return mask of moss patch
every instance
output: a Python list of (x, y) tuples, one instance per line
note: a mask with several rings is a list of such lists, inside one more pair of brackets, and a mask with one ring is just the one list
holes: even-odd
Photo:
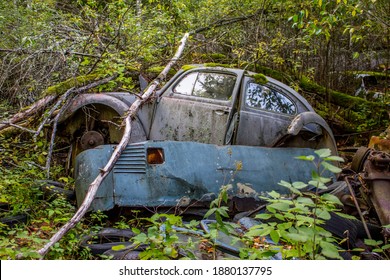
[(229, 68), (233, 67), (232, 65), (219, 63), (214, 63), (210, 62), (212, 63), (205, 63), (204, 66), (209, 67), (216, 67)]
[(73, 87), (77, 87), (93, 81), (102, 77), (101, 75), (93, 74), (89, 74), (91, 75), (80, 76), (66, 80), (48, 88), (42, 93), (43, 97), (45, 96), (52, 95), (59, 95), (63, 93), (69, 89)]
[(195, 66), (196, 65), (184, 65), (180, 68), (184, 71), (186, 71), (191, 70), (199, 67)]
[(261, 66), (257, 66), (255, 70), (253, 71), (261, 73), (265, 75), (273, 78), (287, 84), (291, 83), (293, 80), (291, 76), (286, 74), (279, 71), (274, 70), (266, 67)]
[[(367, 106), (377, 106), (381, 105), (375, 102), (369, 101), (368, 101), (362, 98), (353, 96), (340, 92), (329, 89), (328, 90), (329, 95), (330, 93), (331, 102), (337, 105), (344, 106), (353, 106), (356, 104), (364, 104)], [(300, 87), (305, 91), (312, 92), (318, 94), (323, 97), (325, 97), (326, 93), (326, 88), (317, 84), (306, 77), (303, 77), (300, 81)]]
[[(146, 70), (145, 72), (150, 74), (157, 75), (158, 75), (164, 70), (165, 66), (154, 66), (156, 67), (151, 67), (147, 69)], [(175, 70), (171, 68), (168, 73), (168, 75), (173, 75), (177, 72)]]
[(255, 74), (250, 77), (253, 77), (256, 83), (261, 84), (266, 84), (268, 81), (267, 77), (263, 74)]

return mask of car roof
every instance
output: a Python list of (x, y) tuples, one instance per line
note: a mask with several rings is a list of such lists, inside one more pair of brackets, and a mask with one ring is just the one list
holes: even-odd
[[(182, 75), (183, 72), (185, 72), (196, 69), (207, 70), (212, 70), (223, 71), (223, 70), (235, 73), (239, 76), (245, 75), (248, 76), (253, 76), (259, 73), (243, 69), (232, 67), (228, 65), (213, 63), (206, 63), (202, 64), (190, 64), (182, 66), (180, 70), (172, 77), (168, 83), (164, 85), (162, 89), (158, 92), (163, 92), (175, 81), (178, 76)], [(271, 77), (264, 75), (267, 79), (270, 82), (278, 87), (283, 89), (291, 94), (303, 104), (309, 111), (314, 111), (313, 107), (310, 104), (302, 95), (289, 86)]]

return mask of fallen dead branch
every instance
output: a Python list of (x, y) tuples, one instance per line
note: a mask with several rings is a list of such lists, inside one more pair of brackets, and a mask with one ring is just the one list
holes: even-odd
[(180, 57), (184, 49), (187, 40), (190, 33), (186, 33), (181, 40), (178, 48), (175, 54), (160, 74), (149, 86), (142, 96), (133, 103), (127, 112), (124, 120), (125, 128), (123, 136), (120, 142), (116, 147), (111, 157), (104, 168), (100, 170), (100, 173), (90, 185), (84, 200), (75, 214), (64, 226), (60, 228), (58, 232), (54, 235), (46, 245), (37, 252), (43, 257), (46, 255), (50, 248), (57, 242), (71, 229), (81, 220), (89, 208), (94, 198), (99, 187), (104, 179), (110, 172), (123, 151), (129, 142), (131, 133), (131, 123), (133, 118), (134, 118), (142, 104), (144, 103), (154, 94), (157, 87), (166, 76), (171, 68), (177, 61)]
[[(72, 96), (89, 90), (98, 86), (106, 83), (116, 78), (117, 74), (98, 80), (81, 87), (77, 88), (73, 88), (69, 89), (66, 93), (59, 97), (55, 95), (50, 95), (46, 96), (34, 103), (27, 109), (14, 115), (13, 117), (0, 123), (0, 131), (11, 126), (39, 135), (39, 134), (43, 127), (50, 119), (57, 108), (61, 105), (63, 101)], [(27, 129), (17, 124), (34, 115), (38, 114), (44, 110), (48, 106), (57, 100), (57, 102), (49, 112), (40, 125), (36, 131), (29, 129)]]
[(8, 127), (12, 126), (12, 124), (16, 124), (32, 116), (37, 113), (41, 112), (45, 107), (50, 105), (56, 98), (56, 96), (52, 95), (48, 96), (47, 96), (32, 104), (27, 110), (20, 112), (16, 114), (8, 120), (3, 122), (0, 126), (0, 131)]

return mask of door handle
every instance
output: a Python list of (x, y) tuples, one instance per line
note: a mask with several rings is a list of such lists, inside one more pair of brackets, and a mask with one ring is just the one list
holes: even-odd
[(214, 114), (221, 115), (229, 114), (229, 111), (225, 110), (215, 110), (214, 112), (216, 113)]

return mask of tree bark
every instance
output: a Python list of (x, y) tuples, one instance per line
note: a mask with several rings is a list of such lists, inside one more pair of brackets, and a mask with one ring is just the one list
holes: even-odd
[(156, 88), (167, 75), (170, 69), (177, 61), (180, 57), (184, 49), (187, 40), (190, 33), (186, 33), (181, 40), (178, 48), (175, 54), (158, 77), (154, 80), (143, 94), (140, 99), (138, 99), (134, 102), (126, 113), (126, 116), (124, 120), (125, 130), (122, 138), (120, 142), (116, 147), (111, 157), (104, 168), (100, 172), (100, 173), (90, 185), (84, 200), (75, 214), (64, 226), (60, 228), (58, 232), (54, 235), (46, 245), (37, 252), (43, 257), (46, 255), (50, 248), (57, 242), (71, 229), (82, 219), (89, 208), (94, 198), (99, 187), (104, 179), (109, 173), (111, 171), (122, 152), (126, 147), (130, 139), (131, 129), (131, 123), (138, 111), (141, 105), (147, 101), (155, 92)]

